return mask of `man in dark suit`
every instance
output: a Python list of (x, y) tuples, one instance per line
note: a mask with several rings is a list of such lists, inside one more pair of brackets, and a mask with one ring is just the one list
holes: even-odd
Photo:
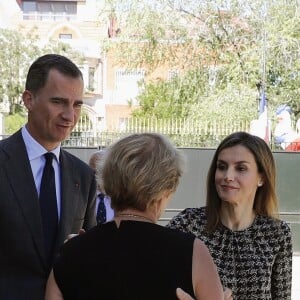
[(96, 209), (96, 218), (97, 224), (101, 224), (110, 221), (114, 218), (114, 211), (111, 207), (111, 200), (109, 196), (105, 194), (102, 185), (102, 166), (104, 158), (105, 151), (104, 150), (101, 150), (94, 152), (91, 156), (89, 160), (89, 165), (95, 172), (97, 182), (97, 186)]
[[(74, 156), (60, 148), (61, 142), (68, 136), (75, 125), (80, 115), (84, 86), (81, 72), (76, 65), (64, 56), (50, 54), (38, 58), (31, 66), (27, 74), (25, 90), (22, 96), (24, 104), (28, 111), (28, 120), (26, 125), (10, 137), (0, 142), (0, 228), (1, 232), (0, 253), (0, 299), (7, 300), (44, 300), (45, 284), (51, 268), (51, 264), (60, 247), (69, 234), (78, 233), (80, 229), (88, 230), (96, 224), (95, 213), (95, 204), (96, 184), (93, 171), (83, 162)], [(47, 241), (48, 237), (45, 233), (45, 216), (50, 217), (42, 210), (40, 190), (43, 183), (43, 175), (46, 158), (44, 154), (50, 152), (53, 173), (55, 212), (56, 221), (51, 226), (55, 228), (53, 242), (51, 248), (47, 249)]]

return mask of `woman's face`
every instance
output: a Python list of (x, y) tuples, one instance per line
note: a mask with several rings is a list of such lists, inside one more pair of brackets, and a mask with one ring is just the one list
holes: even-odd
[(217, 192), (221, 200), (234, 205), (247, 205), (251, 204), (253, 206), (255, 196), (257, 188), (262, 185), (262, 181), (261, 174), (259, 174), (255, 159), (252, 153), (245, 147), (241, 145), (237, 145), (232, 147), (223, 149), (218, 155), (217, 164), (215, 175), (215, 184)]

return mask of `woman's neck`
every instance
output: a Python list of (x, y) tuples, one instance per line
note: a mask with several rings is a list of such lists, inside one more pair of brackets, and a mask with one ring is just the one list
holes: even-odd
[(253, 209), (245, 209), (243, 210), (236, 206), (226, 204), (221, 206), (221, 221), (224, 226), (232, 230), (237, 231), (243, 230), (251, 226), (254, 220), (256, 215)]
[(119, 220), (130, 220), (147, 222), (154, 223), (157, 221), (152, 214), (146, 211), (141, 211), (133, 209), (125, 209), (127, 210), (117, 211), (115, 214), (115, 218)]

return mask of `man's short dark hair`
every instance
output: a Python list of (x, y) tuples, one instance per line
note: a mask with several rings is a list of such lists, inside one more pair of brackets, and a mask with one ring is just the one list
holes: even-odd
[(50, 70), (54, 69), (67, 76), (75, 78), (79, 77), (83, 78), (82, 74), (80, 70), (71, 60), (64, 56), (56, 54), (47, 54), (40, 57), (36, 60), (32, 64), (29, 69), (26, 80), (25, 89), (30, 91), (34, 93), (38, 91), (45, 86), (48, 76)]

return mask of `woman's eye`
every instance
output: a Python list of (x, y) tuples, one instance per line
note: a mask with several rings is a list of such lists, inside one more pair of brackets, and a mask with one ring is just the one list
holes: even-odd
[(241, 166), (241, 167), (236, 168), (239, 170), (237, 171), (241, 171), (241, 172), (246, 170), (246, 167)]
[(226, 168), (226, 166), (222, 164), (218, 164), (217, 167), (218, 170), (225, 170)]

